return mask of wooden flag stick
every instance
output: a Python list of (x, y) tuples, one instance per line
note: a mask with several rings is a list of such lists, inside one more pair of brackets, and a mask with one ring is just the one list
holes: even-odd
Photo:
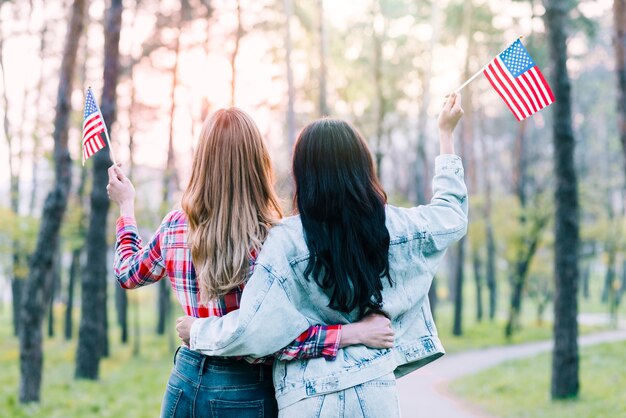
[(460, 86), (455, 90), (455, 94), (456, 92), (457, 94), (466, 86), (477, 77), (482, 73), (486, 66), (483, 66), (482, 68), (473, 75)]
[(104, 131), (109, 149), (109, 151), (110, 157), (114, 165), (118, 166), (117, 165), (116, 159), (115, 159), (111, 144), (110, 137), (109, 137), (107, 128), (103, 118), (101, 113), (101, 115), (103, 122), (104, 127)]
[[(457, 94), (466, 86), (483, 72), (487, 65), (485, 65), (478, 71), (467, 80), (459, 87), (455, 90), (455, 94), (456, 92)], [(522, 39), (523, 37), (524, 36), (519, 36), (518, 39)]]

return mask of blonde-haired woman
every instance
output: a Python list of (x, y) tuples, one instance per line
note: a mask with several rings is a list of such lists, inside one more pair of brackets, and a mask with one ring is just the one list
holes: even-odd
[[(126, 290), (150, 284), (167, 277), (186, 315), (198, 318), (224, 315), (240, 308), (242, 290), (255, 265), (255, 259), (270, 229), (282, 216), (280, 205), (272, 184), (272, 172), (269, 154), (256, 124), (245, 112), (235, 108), (218, 111), (205, 121), (193, 160), (191, 177), (182, 199), (182, 210), (175, 210), (167, 214), (155, 234), (146, 246), (142, 246), (134, 214), (134, 186), (117, 166), (110, 167), (107, 190), (111, 199), (121, 205), (117, 226), (114, 271), (119, 284)], [(219, 417), (276, 416), (277, 412), (271, 369), (274, 357), (283, 361), (322, 357), (333, 361), (339, 348), (360, 343), (377, 348), (392, 347), (393, 337), (387, 318), (372, 314), (359, 323), (330, 326), (315, 324), (293, 341), (288, 336), (281, 344), (285, 347), (271, 357), (226, 358), (206, 356), (180, 346), (174, 357), (174, 367), (167, 385), (161, 411), (161, 417)], [(284, 322), (275, 326), (286, 328), (285, 336), (291, 335), (289, 318), (284, 318)]]

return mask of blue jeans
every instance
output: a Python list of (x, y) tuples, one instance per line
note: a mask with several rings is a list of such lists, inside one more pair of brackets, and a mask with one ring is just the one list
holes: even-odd
[(206, 356), (190, 350), (185, 347), (180, 347), (174, 357), (174, 367), (168, 382), (161, 409), (161, 418), (182, 417), (230, 418), (272, 418), (278, 415), (272, 379), (272, 367), (265, 365), (252, 365), (243, 360), (230, 359)]

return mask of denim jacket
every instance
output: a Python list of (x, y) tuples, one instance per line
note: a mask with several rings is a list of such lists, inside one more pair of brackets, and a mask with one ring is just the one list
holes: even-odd
[[(455, 155), (442, 155), (436, 158), (433, 185), (433, 197), (430, 204), (411, 208), (386, 207), (386, 225), (390, 234), (389, 263), (393, 286), (383, 279), (383, 310), (390, 316), (396, 336), (393, 349), (372, 349), (360, 344), (343, 348), (333, 362), (321, 358), (274, 363), (274, 381), (279, 409), (305, 398), (345, 389), (393, 372), (400, 377), (442, 356), (445, 352), (437, 333), (427, 296), (434, 275), (447, 247), (465, 235), (467, 229), (468, 201), (461, 158)], [(357, 311), (347, 314), (328, 308), (329, 296), (312, 279), (308, 280), (302, 275), (310, 256), (304, 237), (300, 218), (295, 216), (286, 219), (271, 230), (258, 257), (256, 267), (243, 292), (240, 309), (222, 317), (203, 318), (195, 321), (191, 327), (190, 348), (208, 355), (230, 356), (249, 355), (260, 357), (276, 352), (313, 324), (344, 324), (358, 321)]]

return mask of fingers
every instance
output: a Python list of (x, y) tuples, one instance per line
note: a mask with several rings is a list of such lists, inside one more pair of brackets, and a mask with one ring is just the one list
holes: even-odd
[(120, 181), (124, 181), (126, 178), (125, 174), (122, 171), (119, 165), (120, 164), (112, 166), (117, 177)]
[(108, 171), (109, 181), (116, 180), (122, 182), (126, 180), (127, 178), (121, 169), (121, 164), (118, 163), (117, 165), (113, 165), (108, 168)]
[(112, 166), (107, 169), (109, 181), (110, 182), (114, 180), (117, 180), (117, 176), (115, 170), (115, 166)]

